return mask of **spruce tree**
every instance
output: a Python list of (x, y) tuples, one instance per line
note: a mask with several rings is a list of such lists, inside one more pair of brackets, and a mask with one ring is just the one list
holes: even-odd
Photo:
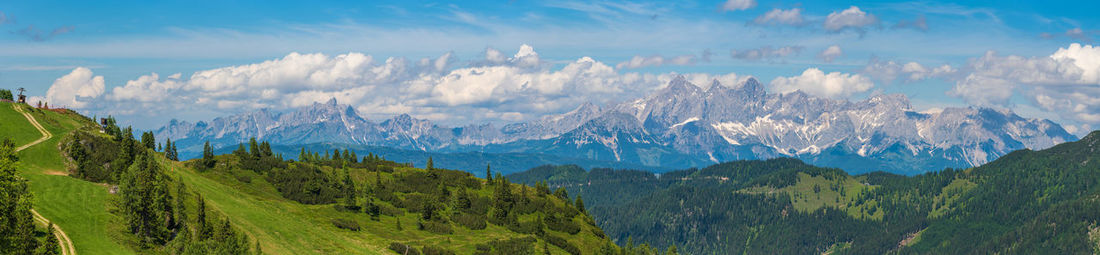
[(0, 219), (4, 219), (0, 226), (0, 250), (16, 254), (33, 254), (39, 245), (35, 237), (33, 218), (31, 211), (33, 199), (26, 180), (17, 175), (16, 165), (19, 160), (16, 155), (14, 142), (6, 138), (0, 145), (0, 194), (4, 194), (0, 199)]
[(52, 222), (48, 222), (46, 238), (43, 243), (38, 254), (47, 255), (54, 255), (61, 254), (59, 240), (58, 240), (54, 231), (54, 225)]
[(434, 163), (432, 157), (430, 156), (426, 164), (426, 168), (425, 169), (429, 170), (433, 170), (434, 168)]
[(345, 207), (349, 209), (355, 208), (357, 205), (356, 201), (357, 201), (356, 193), (353, 180), (350, 176), (350, 170), (345, 166), (343, 169), (343, 184), (345, 203)]
[(270, 145), (267, 141), (265, 141), (260, 144), (260, 152), (261, 156), (266, 157), (274, 156)]
[(486, 170), (486, 179), (488, 184), (492, 184), (493, 180), (491, 169), (491, 167), (489, 163), (487, 163)]
[(259, 158), (262, 156), (261, 153), (259, 146), (255, 137), (251, 137), (249, 141), (249, 147), (252, 158)]
[(580, 194), (578, 194), (576, 199), (575, 204), (576, 208), (583, 214), (587, 214), (584, 203), (582, 199)]
[(216, 163), (214, 158), (214, 154), (213, 149), (209, 142), (210, 141), (206, 141), (204, 145), (203, 153), (202, 164), (205, 168), (213, 168)]

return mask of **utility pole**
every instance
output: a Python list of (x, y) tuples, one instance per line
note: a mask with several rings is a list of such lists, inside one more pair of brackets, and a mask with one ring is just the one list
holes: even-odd
[(21, 88), (18, 89), (19, 93), (18, 98), (18, 103), (26, 104), (26, 97), (24, 94), (25, 89), (21, 87)]

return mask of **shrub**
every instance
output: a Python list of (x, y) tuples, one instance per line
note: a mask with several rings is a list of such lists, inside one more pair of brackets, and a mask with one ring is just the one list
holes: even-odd
[(551, 244), (561, 248), (573, 255), (577, 255), (581, 254), (580, 249), (570, 243), (565, 239), (557, 236), (551, 235), (544, 235), (544, 239)]
[(435, 246), (425, 245), (421, 250), (424, 255), (453, 255), (457, 254), (454, 251), (439, 247)]
[(464, 213), (456, 213), (452, 216), (452, 220), (462, 226), (472, 230), (479, 230), (487, 228), (487, 217), (484, 215), (480, 215)]
[(515, 238), (504, 240), (497, 240), (491, 241), (487, 244), (478, 244), (475, 254), (492, 254), (494, 255), (499, 254), (503, 255), (520, 254), (534, 254), (533, 244), (537, 241), (534, 237), (524, 237), (522, 238)]
[(424, 221), (420, 220), (422, 221), (418, 221), (418, 229), (438, 234), (453, 234), (453, 229), (449, 224), (444, 222), (428, 221)]
[(573, 221), (569, 219), (565, 219), (557, 217), (547, 217), (545, 220), (548, 229), (561, 232), (568, 233), (574, 235), (581, 231), (581, 227)]
[(418, 250), (413, 247), (406, 244), (395, 242), (391, 242), (388, 248), (393, 251), (399, 254), (418, 255), (421, 253)]
[(353, 231), (359, 231), (360, 227), (357, 221), (349, 219), (339, 218), (331, 220), (332, 224), (338, 228), (343, 229), (345, 229)]

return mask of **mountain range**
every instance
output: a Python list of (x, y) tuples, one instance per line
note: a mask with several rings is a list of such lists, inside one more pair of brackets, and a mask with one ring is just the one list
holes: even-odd
[[(569, 112), (499, 127), (489, 124), (446, 127), (405, 114), (382, 120), (367, 120), (351, 106), (340, 104), (334, 99), (280, 113), (266, 109), (192, 123), (174, 120), (155, 131), (156, 137), (173, 139), (184, 158), (197, 156), (206, 140), (216, 147), (234, 146), (252, 137), (280, 145), (329, 144), (338, 147), (352, 145), (371, 146), (442, 154), (475, 152), (490, 153), (548, 154), (558, 157), (646, 166), (655, 170), (697, 167), (734, 160), (794, 157), (815, 165), (842, 168), (852, 173), (883, 171), (909, 175), (944, 169), (977, 166), (1018, 149), (1042, 149), (1078, 139), (1050, 120), (1024, 118), (1008, 110), (976, 107), (915, 111), (905, 95), (876, 95), (861, 101), (838, 100), (811, 96), (802, 92), (768, 93), (760, 82), (751, 78), (740, 84), (725, 85), (715, 81), (704, 88), (677, 76), (665, 87), (641, 98), (603, 107), (588, 102)], [(496, 169), (505, 172), (520, 171), (524, 169)]]

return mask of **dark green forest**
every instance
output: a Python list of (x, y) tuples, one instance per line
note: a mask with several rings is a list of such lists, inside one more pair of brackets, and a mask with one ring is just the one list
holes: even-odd
[(674, 245), (685, 254), (885, 254), (1095, 254), (1100, 243), (1100, 151), (1100, 132), (1094, 132), (1079, 141), (1066, 143), (1042, 151), (1020, 150), (982, 166), (968, 169), (950, 169), (909, 177), (879, 172), (850, 176), (840, 169), (820, 168), (792, 159), (731, 162), (655, 175), (644, 171), (601, 169), (585, 170), (575, 166), (544, 166), (508, 176), (516, 182), (565, 188), (569, 194), (583, 197), (593, 218), (620, 245), (643, 242), (662, 247)]

